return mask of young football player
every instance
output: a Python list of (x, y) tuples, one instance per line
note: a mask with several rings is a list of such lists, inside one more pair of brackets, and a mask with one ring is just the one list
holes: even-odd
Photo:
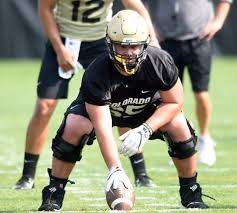
[[(95, 134), (102, 154), (109, 171), (106, 189), (122, 184), (127, 187), (131, 187), (130, 182), (121, 165), (118, 152), (127, 156), (132, 156), (141, 150), (148, 140), (157, 138), (166, 139), (169, 150), (168, 152), (177, 169), (180, 187), (179, 191), (182, 205), (187, 208), (209, 208), (202, 200), (202, 191), (200, 186), (197, 182), (196, 153), (195, 147), (197, 140), (194, 130), (186, 119), (182, 111), (184, 99), (182, 85), (178, 77), (178, 71), (171, 57), (165, 51), (153, 46), (149, 46), (149, 34), (146, 22), (139, 14), (131, 10), (122, 10), (113, 17), (107, 28), (107, 41), (109, 48), (109, 52), (97, 58), (88, 68), (84, 74), (79, 94), (76, 99), (69, 107), (53, 141), (52, 147), (53, 155), (52, 170), (49, 168), (49, 184), (42, 190), (42, 203), (38, 211), (53, 211), (60, 210), (62, 206), (67, 182), (70, 174), (74, 167), (76, 162), (81, 160), (83, 147), (87, 144), (92, 144)], [(112, 130), (113, 126), (129, 129), (126, 133), (120, 136), (121, 144), (118, 149)]]

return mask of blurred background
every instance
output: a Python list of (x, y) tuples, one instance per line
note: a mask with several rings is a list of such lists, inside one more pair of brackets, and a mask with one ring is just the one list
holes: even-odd
[[(38, 17), (37, 8), (37, 0), (10, 0), (6, 1), (2, 0), (0, 3), (0, 24), (1, 28), (0, 39), (0, 58), (37, 58), (42, 56), (44, 48), (45, 36), (41, 25)], [(215, 37), (215, 50), (216, 54), (225, 55), (237, 55), (237, 29), (236, 25), (237, 15), (237, 3), (235, 0), (223, 28)], [(122, 8), (120, 0), (115, 0), (114, 5), (114, 12), (115, 12)]]
[[(6, 1), (2, 0), (0, 3), (0, 22), (1, 30), (0, 37), (1, 43), (0, 54), (0, 58), (38, 58), (42, 56), (44, 48), (45, 36), (41, 25), (38, 17), (37, 8), (37, 0), (10, 0)], [(236, 25), (237, 15), (237, 4), (235, 0), (222, 30), (216, 35), (214, 40), (215, 46), (215, 50), (216, 54), (221, 55), (237, 55), (237, 29)], [(123, 8), (120, 0), (115, 0), (114, 5), (114, 12), (115, 12)]]

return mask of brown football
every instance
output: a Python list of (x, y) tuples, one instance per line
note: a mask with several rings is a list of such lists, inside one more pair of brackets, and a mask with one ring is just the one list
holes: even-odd
[(135, 199), (135, 194), (132, 188), (126, 188), (123, 184), (120, 184), (120, 185), (117, 189), (113, 189), (111, 186), (110, 190), (106, 193), (106, 200), (109, 207), (113, 210), (121, 210), (128, 211), (132, 209), (134, 205)]

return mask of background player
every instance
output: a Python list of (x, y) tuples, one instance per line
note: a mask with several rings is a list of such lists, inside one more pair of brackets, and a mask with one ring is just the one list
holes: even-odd
[(187, 67), (191, 81), (192, 87), (194, 94), (196, 105), (196, 114), (200, 132), (198, 147), (199, 149), (199, 158), (200, 162), (211, 166), (216, 162), (215, 143), (210, 135), (209, 126), (212, 109), (211, 101), (208, 90), (211, 70), (212, 51), (211, 40), (213, 37), (222, 27), (229, 11), (232, 0), (220, 0), (214, 14), (213, 5), (213, 1), (203, 0), (181, 0), (151, 1), (147, 0), (154, 25), (156, 28), (161, 47), (169, 52), (173, 58), (179, 70), (179, 75), (182, 81), (183, 80), (184, 68)]

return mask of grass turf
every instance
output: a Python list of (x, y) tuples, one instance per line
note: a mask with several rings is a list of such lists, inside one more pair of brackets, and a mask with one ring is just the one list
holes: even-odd
[[(36, 84), (40, 61), (36, 60), (27, 61), (1, 60), (0, 65), (1, 78), (0, 83), (1, 98), (0, 111), (0, 200), (0, 212), (35, 212), (41, 203), (41, 190), (48, 183), (47, 168), (51, 166), (51, 140), (60, 123), (66, 108), (77, 95), (82, 73), (74, 77), (70, 85), (70, 94), (68, 99), (60, 102), (51, 121), (47, 143), (39, 161), (36, 179), (36, 188), (29, 191), (16, 191), (11, 189), (21, 174), (22, 170), (25, 134), (28, 122), (32, 114), (36, 95)], [(236, 77), (237, 58), (214, 58), (213, 69), (210, 87), (210, 92), (213, 102), (213, 113), (211, 131), (217, 143), (217, 161), (214, 167), (199, 165), (199, 181), (203, 188), (203, 193), (215, 197), (216, 201), (204, 198), (211, 208), (206, 212), (237, 212), (237, 168), (235, 164), (237, 160), (236, 152), (237, 148), (237, 137), (236, 133), (237, 121), (237, 112), (235, 108), (237, 104), (236, 87)], [(188, 211), (181, 208), (178, 192), (178, 181), (174, 166), (170, 165), (165, 142), (155, 141), (145, 145), (145, 156), (148, 172), (158, 187), (154, 188), (136, 188), (136, 204), (132, 212), (184, 212)], [(68, 184), (62, 212), (109, 212), (104, 195), (104, 186), (107, 173), (106, 167), (102, 159), (97, 142), (93, 146), (89, 146), (84, 149), (82, 161), (77, 164), (70, 178), (75, 181), (75, 185)], [(194, 103), (188, 76), (185, 76), (185, 113), (197, 127), (194, 110)], [(121, 156), (124, 168), (133, 182), (133, 176), (129, 160)]]

